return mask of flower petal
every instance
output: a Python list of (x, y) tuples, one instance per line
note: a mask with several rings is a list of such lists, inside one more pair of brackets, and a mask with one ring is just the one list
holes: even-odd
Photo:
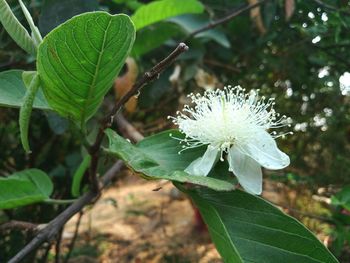
[(243, 153), (235, 147), (231, 147), (228, 153), (229, 170), (233, 172), (242, 186), (247, 192), (257, 195), (261, 194), (262, 190), (262, 173), (260, 165), (253, 159)]
[(207, 149), (203, 156), (198, 158), (191, 163), (184, 171), (192, 175), (206, 176), (208, 175), (210, 171), (218, 160), (219, 154), (219, 148), (208, 145)]
[(254, 140), (246, 144), (238, 146), (241, 151), (246, 154), (252, 158), (265, 168), (273, 170), (280, 169), (287, 167), (290, 163), (290, 159), (286, 154), (279, 150), (275, 141), (269, 133), (263, 130), (261, 130), (256, 133)]

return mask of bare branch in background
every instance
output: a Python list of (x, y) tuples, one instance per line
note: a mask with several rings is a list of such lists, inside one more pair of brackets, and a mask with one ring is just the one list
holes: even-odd
[(137, 142), (143, 139), (144, 137), (137, 129), (126, 120), (122, 114), (118, 113), (115, 118), (116, 121), (118, 125), (118, 128), (120, 132), (124, 137), (129, 139), (133, 141), (133, 142)]
[(313, 0), (314, 2), (318, 4), (322, 7), (331, 11), (334, 11), (349, 15), (350, 13), (350, 11), (344, 10), (342, 10), (334, 6), (327, 4), (320, 0)]
[(245, 6), (237, 10), (235, 10), (226, 16), (218, 20), (212, 22), (207, 25), (192, 32), (188, 37), (189, 38), (191, 38), (200, 33), (211, 29), (218, 26), (226, 23), (230, 21), (234, 18), (243, 13), (261, 5), (262, 4), (268, 1), (269, 0), (261, 0), (254, 4)]
[(67, 253), (63, 262), (64, 263), (68, 263), (68, 261), (70, 257), (74, 247), (76, 239), (77, 239), (79, 229), (82, 217), (84, 213), (81, 211), (79, 214), (75, 227), (74, 234), (72, 239), (68, 247), (68, 253)]
[(5, 223), (0, 225), (0, 231), (4, 231), (10, 229), (26, 230), (35, 231), (41, 226), (33, 223), (22, 221), (11, 220), (11, 221)]

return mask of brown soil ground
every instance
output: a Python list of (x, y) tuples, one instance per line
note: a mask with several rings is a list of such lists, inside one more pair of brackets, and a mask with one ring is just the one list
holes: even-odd
[[(117, 185), (106, 190), (100, 200), (91, 208), (85, 211), (81, 221), (78, 238), (70, 262), (79, 262), (83, 263), (96, 262), (110, 263), (115, 262), (156, 263), (160, 262), (179, 263), (193, 262), (204, 263), (211, 263), (222, 262), (219, 255), (211, 241), (207, 231), (200, 226), (196, 225), (194, 211), (189, 200), (169, 183), (156, 181), (147, 181), (134, 176), (128, 175)], [(63, 255), (66, 250), (73, 235), (78, 216), (75, 216), (65, 227), (63, 235)]]
[[(92, 263), (96, 262), (109, 263), (119, 262), (126, 263), (211, 263), (223, 262), (211, 241), (208, 233), (204, 226), (199, 224), (190, 201), (170, 183), (165, 181), (147, 181), (126, 171), (120, 181), (104, 191), (103, 195), (95, 205), (85, 210), (80, 224), (78, 237), (71, 255), (70, 263)], [(320, 239), (327, 244), (327, 237), (323, 234), (329, 226), (315, 219), (299, 215), (304, 211), (317, 213), (323, 211), (322, 206), (312, 198), (311, 194), (303, 189), (295, 189), (287, 188), (282, 183), (266, 182), (264, 188), (264, 197), (272, 202), (281, 204), (285, 207), (285, 211), (298, 218), (316, 233)], [(79, 216), (77, 215), (65, 226), (61, 247), (61, 255), (67, 253)]]

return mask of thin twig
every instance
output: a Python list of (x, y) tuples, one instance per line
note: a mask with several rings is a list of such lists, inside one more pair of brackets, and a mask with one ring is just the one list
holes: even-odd
[(318, 4), (322, 7), (331, 11), (334, 11), (349, 15), (350, 13), (349, 11), (343, 10), (340, 9), (334, 6), (327, 4), (320, 0), (313, 0), (314, 2)]
[(46, 263), (47, 261), (47, 259), (49, 255), (49, 253), (51, 249), (51, 245), (50, 244), (46, 244), (48, 245), (42, 249), (44, 249), (44, 253), (41, 255), (40, 256), (40, 260), (39, 258), (38, 263)]
[(269, 202), (282, 209), (292, 213), (297, 214), (301, 216), (310, 218), (325, 222), (329, 223), (330, 224), (334, 224), (335, 222), (332, 218), (324, 216), (311, 213), (298, 210), (289, 206), (284, 205), (276, 203), (270, 200), (268, 200)]
[(0, 231), (2, 231), (10, 229), (26, 230), (35, 231), (38, 227), (38, 225), (33, 223), (23, 221), (11, 220), (11, 221), (4, 223), (0, 225)]
[(224, 17), (215, 21), (211, 22), (205, 26), (198, 29), (192, 32), (187, 38), (191, 38), (196, 35), (203, 32), (211, 29), (218, 26), (226, 23), (232, 20), (232, 19), (245, 12), (259, 6), (265, 2), (269, 1), (267, 0), (263, 0), (251, 5), (247, 5), (237, 10), (235, 10), (231, 13)]
[(285, 206), (280, 206), (289, 212), (290, 213), (292, 213), (297, 214), (301, 216), (310, 218), (325, 222), (331, 224), (335, 224), (335, 222), (332, 218), (315, 214), (307, 212), (301, 211), (300, 210)]
[(229, 71), (231, 71), (237, 73), (241, 73), (241, 70), (237, 68), (227, 64), (219, 62), (219, 61), (212, 60), (208, 59), (204, 59), (203, 61), (206, 65), (207, 64), (214, 66), (220, 67)]
[(135, 142), (142, 140), (144, 137), (134, 126), (129, 123), (121, 113), (118, 113), (115, 118), (116, 122), (118, 125), (118, 129), (123, 136)]
[(334, 58), (345, 65), (345, 66), (350, 67), (350, 62), (346, 59), (340, 55), (333, 53), (328, 49), (325, 48), (317, 45), (314, 45), (315, 48), (317, 48), (325, 53), (329, 56), (330, 56)]
[(55, 250), (55, 263), (60, 263), (60, 251), (62, 238), (63, 230), (63, 226), (60, 230), (56, 239)]
[(63, 262), (64, 263), (68, 263), (68, 261), (70, 257), (72, 252), (77, 238), (80, 225), (83, 214), (82, 210), (79, 214), (75, 227), (75, 229), (73, 237), (68, 247), (68, 251)]
[(172, 53), (156, 65), (150, 70), (146, 72), (118, 102), (115, 105), (110, 113), (102, 122), (94, 144), (90, 147), (89, 152), (92, 158), (90, 167), (89, 171), (90, 179), (92, 184), (92, 188), (95, 192), (99, 191), (98, 179), (96, 175), (99, 157), (99, 151), (102, 141), (104, 137), (104, 132), (106, 128), (111, 127), (114, 117), (129, 99), (139, 93), (142, 87), (158, 78), (160, 73), (161, 73), (173, 63), (177, 59), (179, 55), (188, 50), (188, 46), (184, 43), (180, 43)]

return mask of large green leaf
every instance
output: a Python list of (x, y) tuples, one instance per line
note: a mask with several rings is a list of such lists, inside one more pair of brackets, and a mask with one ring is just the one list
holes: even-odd
[(179, 152), (182, 149), (179, 141), (171, 137), (184, 137), (181, 133), (176, 130), (167, 131), (148, 137), (143, 140), (136, 145), (133, 145), (110, 129), (106, 129), (106, 133), (109, 139), (109, 147), (106, 151), (117, 156), (125, 161), (126, 164), (135, 171), (143, 174), (150, 179), (165, 179), (173, 181), (190, 183), (209, 187), (216, 190), (223, 191), (228, 191), (233, 190), (234, 186), (233, 178), (228, 176), (228, 169), (224, 163), (220, 163), (207, 177), (199, 176), (194, 176), (184, 172), (184, 169), (194, 160), (202, 155), (206, 149), (200, 148), (184, 151), (180, 155)]
[(43, 201), (48, 199), (52, 193), (53, 189), (53, 185), (50, 179), (47, 174), (40, 170), (36, 169), (29, 169), (19, 172), (15, 173), (7, 177), (0, 177), (0, 209), (8, 209)]
[(203, 5), (197, 0), (158, 0), (160, 1), (155, 1), (141, 7), (136, 11), (132, 17), (132, 19), (135, 24), (136, 30), (138, 30), (144, 27), (149, 25), (166, 19), (172, 17), (184, 14), (195, 13), (203, 13), (204, 9)]
[[(21, 107), (23, 104), (24, 97), (26, 93), (26, 88), (23, 81), (22, 77), (23, 71), (21, 70), (9, 70), (11, 71), (0, 72), (0, 106), (11, 107)], [(36, 95), (34, 102), (33, 107), (45, 110), (49, 110), (50, 108), (40, 88)]]
[(96, 112), (104, 97), (112, 85), (133, 45), (135, 37), (135, 32), (133, 24), (129, 17), (125, 15), (111, 15), (105, 12), (93, 12), (76, 16), (66, 22), (52, 31), (44, 38), (43, 42), (39, 47), (38, 53), (37, 68), (42, 82), (44, 93), (50, 106), (61, 115), (73, 120), (82, 127), (89, 118)]
[(200, 211), (207, 225), (213, 241), (225, 262), (230, 263), (251, 262), (262, 263), (320, 263), (322, 262), (333, 263), (339, 262), (336, 259), (320, 241), (307, 229), (303, 225), (293, 218), (287, 215), (271, 204), (259, 197), (237, 190), (229, 192), (217, 192), (206, 188), (186, 190), (180, 186), (181, 189), (188, 193)]
[(6, 30), (15, 42), (23, 49), (27, 52), (32, 55), (36, 54), (36, 47), (33, 41), (28, 32), (18, 20), (13, 13), (11, 9), (5, 0), (0, 0), (0, 21)]

